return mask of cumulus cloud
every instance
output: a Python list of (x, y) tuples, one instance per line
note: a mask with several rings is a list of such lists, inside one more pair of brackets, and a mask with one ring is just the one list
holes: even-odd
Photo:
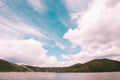
[(40, 42), (33, 39), (30, 39), (26, 40), (10, 40), (4, 41), (6, 40), (0, 40), (0, 58), (13, 61), (15, 60), (16, 63), (28, 64), (30, 65), (45, 66), (45, 67), (48, 66), (57, 66), (57, 60), (55, 56), (49, 56), (47, 55), (47, 51), (41, 46), (44, 45)]
[(69, 29), (67, 33), (65, 34), (63, 38), (70, 40), (74, 45), (77, 45), (81, 47), (82, 49), (83, 50), (79, 53), (74, 55), (62, 55), (63, 58), (69, 60), (71, 59), (77, 62), (85, 62), (92, 59), (101, 58), (108, 58), (113, 59), (120, 60), (120, 30), (120, 22), (119, 24), (120, 18), (120, 0), (92, 0), (94, 1), (90, 4), (89, 5), (88, 9), (82, 12), (79, 12), (80, 15), (75, 17), (74, 16), (70, 16), (75, 18), (73, 19), (76, 19), (77, 27), (76, 29)]
[(33, 39), (23, 40), (17, 40), (13, 39), (15, 40), (0, 40), (0, 58), (3, 59), (14, 62), (15, 63), (20, 64), (24, 64), (37, 66), (44, 67), (57, 67), (68, 66), (74, 63), (72, 62), (74, 61), (72, 61), (68, 63), (68, 61), (58, 61), (56, 57), (54, 56), (49, 56), (48, 57), (47, 52), (48, 51), (43, 48), (43, 44), (39, 41)]

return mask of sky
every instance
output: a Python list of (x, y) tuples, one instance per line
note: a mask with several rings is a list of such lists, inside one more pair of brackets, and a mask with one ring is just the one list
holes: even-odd
[(120, 21), (120, 0), (0, 0), (0, 59), (4, 59), (18, 64), (24, 64), (37, 66), (44, 67), (56, 67), (69, 66), (78, 63), (84, 63), (94, 59), (98, 59), (105, 58), (116, 60), (120, 60)]

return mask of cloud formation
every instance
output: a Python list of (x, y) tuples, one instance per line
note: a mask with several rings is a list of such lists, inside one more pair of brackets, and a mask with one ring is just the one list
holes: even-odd
[(42, 12), (40, 11), (44, 9), (44, 7), (42, 3), (41, 0), (34, 0), (36, 1), (32, 0), (27, 0), (29, 3), (33, 8), (35, 10), (39, 12)]
[(48, 56), (47, 52), (48, 51), (43, 48), (43, 44), (39, 41), (33, 39), (23, 40), (17, 40), (13, 39), (15, 40), (0, 40), (0, 58), (3, 59), (8, 60), (14, 62), (18, 64), (24, 64), (37, 66), (44, 67), (59, 67), (68, 66), (74, 63), (73, 61), (69, 62), (69, 63), (66, 61), (58, 61), (56, 57), (54, 56)]
[(28, 24), (22, 21), (22, 19), (18, 17), (13, 16), (13, 19), (9, 19), (2, 16), (0, 16), (0, 21), (1, 19), (0, 26), (0, 37), (1, 35), (0, 39), (6, 39), (15, 38), (19, 38), (21, 36), (22, 37), (26, 35), (29, 35), (43, 38), (47, 38), (45, 35), (40, 32), (39, 31), (37, 28), (34, 27), (36, 26)]
[[(26, 0), (28, 1), (23, 0), (19, 1), (15, 0), (16, 1), (9, 1), (1, 2), (0, 0), (0, 5), (4, 6), (5, 4), (6, 6), (0, 9), (0, 58), (1, 58), (18, 63), (22, 63), (26, 64), (42, 66), (66, 66), (74, 64), (78, 62), (85, 62), (92, 59), (101, 58), (108, 58), (113, 59), (120, 60), (120, 49), (119, 51), (120, 43), (120, 22), (119, 24), (120, 18), (120, 1), (118, 0), (63, 0), (56, 4), (53, 4), (57, 2), (54, 0), (48, 4), (50, 2), (39, 0)], [(81, 47), (81, 51), (79, 52), (78, 46), (79, 47), (80, 46)], [(72, 42), (73, 45), (69, 42), (65, 39), (67, 39)], [(65, 31), (69, 28), (68, 32), (65, 33)], [(69, 14), (71, 18), (71, 20), (69, 20), (69, 19)], [(60, 57), (63, 52), (62, 58)], [(44, 12), (43, 9), (47, 9)], [(75, 52), (77, 54), (72, 54)], [(77, 24), (77, 27), (74, 26)], [(63, 37), (64, 32), (65, 34)], [(68, 8), (68, 10), (65, 9)], [(76, 22), (76, 24), (73, 23)], [(64, 1), (65, 3), (62, 2)]]
[[(6, 7), (1, 9), (0, 10), (0, 28), (0, 58), (11, 61), (16, 63), (21, 64), (35, 65), (44, 67), (49, 66), (60, 66), (55, 56), (48, 56), (47, 52), (48, 51), (43, 48), (44, 43), (43, 43), (40, 41), (34, 39), (32, 38), (31, 40), (31, 37), (37, 37), (39, 39), (43, 39), (47, 40), (47, 37), (41, 32), (39, 30), (34, 24), (29, 24), (24, 17), (25, 16), (18, 16), (7, 7), (7, 4)], [(4, 2), (1, 2), (0, 4), (4, 4)], [(36, 5), (39, 7), (41, 6)], [(25, 38), (28, 37), (28, 39)], [(10, 15), (11, 17), (8, 16)], [(30, 0), (32, 1), (34, 0)]]
[[(74, 20), (76, 20), (77, 26), (77, 28), (75, 29), (69, 29), (67, 33), (65, 34), (63, 38), (67, 39), (73, 43), (73, 45), (77, 45), (81, 47), (82, 49), (82, 51), (81, 52), (74, 55), (62, 55), (62, 57), (66, 60), (70, 60), (72, 59), (77, 62), (85, 62), (92, 59), (101, 58), (108, 58), (118, 60), (120, 60), (120, 25), (119, 20), (120, 22), (120, 1), (118, 0), (93, 0), (93, 2), (89, 4), (89, 5), (88, 9), (78, 13), (77, 14), (81, 14), (79, 16), (72, 16), (70, 17)], [(76, 13), (74, 13), (74, 15), (76, 15)]]
[(89, 0), (64, 0), (64, 1), (66, 5), (66, 6), (70, 12), (77, 12), (82, 10), (85, 9), (87, 4)]
[(27, 40), (11, 40), (3, 41), (5, 40), (0, 40), (0, 58), (1, 58), (14, 61), (14, 59), (16, 63), (28, 64), (30, 65), (45, 66), (45, 67), (48, 66), (56, 66), (57, 60), (55, 56), (49, 56), (47, 55), (47, 51), (41, 46), (44, 45), (40, 42), (33, 39), (29, 39)]

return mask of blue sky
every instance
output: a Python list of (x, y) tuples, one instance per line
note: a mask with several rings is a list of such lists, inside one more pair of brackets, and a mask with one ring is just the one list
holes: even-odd
[[(118, 37), (114, 37), (119, 33), (112, 31), (115, 30), (119, 30), (119, 27), (115, 26), (109, 25), (111, 23), (110, 20), (112, 20), (111, 16), (115, 19), (113, 23), (113, 24), (117, 24), (117, 20), (119, 20), (117, 9), (114, 5), (119, 5), (116, 0), (116, 2), (112, 0), (108, 1), (107, 0), (103, 1), (97, 0), (0, 0), (0, 46), (0, 58), (4, 59), (20, 64), (26, 64), (42, 66), (66, 66), (77, 63), (82, 63), (93, 59), (100, 58), (108, 58), (112, 59), (119, 60), (119, 57), (115, 55), (120, 55), (119, 54), (119, 50), (116, 54), (110, 53), (115, 50), (118, 50), (118, 45), (114, 44), (117, 42), (108, 42), (112, 40), (112, 39), (117, 40)], [(103, 26), (108, 26), (113, 30), (107, 29), (109, 28), (104, 29)], [(107, 33), (112, 35), (109, 37), (105, 37)], [(108, 49), (102, 50), (103, 47)], [(112, 7), (112, 8), (109, 6), (107, 5), (112, 5)], [(109, 11), (110, 8), (113, 13)], [(106, 47), (109, 46), (112, 45), (112, 47)], [(105, 53), (101, 55), (100, 53)], [(106, 15), (106, 14), (110, 14), (110, 15)], [(113, 16), (116, 15), (117, 17)], [(106, 19), (109, 18), (109, 20)], [(100, 24), (103, 23), (103, 25)], [(103, 31), (103, 33), (100, 32)], [(116, 47), (115, 49), (113, 48)], [(95, 54), (90, 54), (93, 53)]]
[[(50, 39), (44, 39), (41, 37), (36, 37), (31, 35), (27, 35), (25, 34), (21, 37), (24, 39), (35, 38), (33, 39), (39, 40), (44, 43), (45, 43), (44, 48), (48, 51), (48, 55), (55, 55), (60, 61), (61, 59), (60, 55), (63, 54), (71, 54), (80, 50), (77, 46), (77, 48), (71, 48), (72, 45), (71, 44), (68, 40), (63, 39), (63, 35), (67, 32), (68, 28), (75, 28), (75, 23), (70, 19), (69, 12), (65, 5), (65, 3), (61, 0), (54, 0), (50, 1), (46, 0), (42, 1), (41, 0), (43, 9), (41, 10), (36, 11), (26, 0), (22, 0), (16, 1), (18, 0), (14, 0), (10, 1), (6, 1), (6, 3), (10, 10), (14, 12), (10, 15), (11, 14), (7, 14), (5, 15), (10, 16), (15, 15), (22, 18), (25, 23), (27, 23), (34, 26), (34, 27), (38, 28), (38, 32), (39, 31), (44, 35)], [(58, 46), (56, 46), (56, 43), (58, 43), (62, 46), (66, 48), (62, 49)]]
[[(19, 34), (16, 38), (19, 40), (24, 40), (33, 39), (39, 41), (44, 44), (43, 47), (46, 51), (47, 49), (47, 55), (50, 56), (54, 56), (56, 57), (58, 61), (63, 61), (63, 59), (61, 57), (62, 54), (74, 54), (80, 51), (80, 47), (79, 46), (73, 47), (72, 43), (68, 40), (67, 39), (63, 39), (64, 34), (68, 31), (69, 27), (70, 28), (74, 29), (76, 27), (76, 23), (73, 21), (71, 19), (69, 12), (69, 10), (66, 5), (65, 1), (61, 0), (54, 0), (50, 1), (46, 0), (37, 0), (37, 2), (34, 2), (34, 0), (0, 0), (1, 4), (0, 7), (1, 5), (0, 15), (10, 22), (12, 22), (16, 23), (15, 27)], [(22, 26), (19, 26), (18, 23), (21, 24), (26, 24), (32, 26), (32, 28), (33, 28), (37, 29), (38, 33), (39, 31), (41, 35), (42, 33), (42, 36), (37, 36), (33, 34), (29, 34), (26, 32), (17, 30), (17, 27), (22, 28)], [(6, 34), (5, 36), (7, 37), (11, 36)], [(10, 25), (6, 23), (7, 27), (10, 26)], [(13, 29), (12, 26), (9, 28)], [(11, 41), (13, 39), (10, 37)], [(5, 32), (7, 31), (2, 30)], [(12, 35), (13, 38), (14, 36), (14, 35)], [(11, 57), (10, 60), (12, 61)], [(11, 33), (13, 32), (9, 32)], [(29, 32), (29, 29), (28, 30)], [(14, 34), (14, 31), (13, 33)]]

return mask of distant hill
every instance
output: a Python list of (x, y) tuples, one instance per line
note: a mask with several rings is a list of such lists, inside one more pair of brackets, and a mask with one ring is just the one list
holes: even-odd
[(27, 71), (25, 69), (13, 63), (3, 60), (0, 59), (0, 72), (12, 72), (10, 71), (15, 72), (17, 71), (18, 72), (22, 71), (21, 72)]
[(0, 72), (111, 72), (120, 71), (120, 61), (111, 60), (107, 59), (96, 59), (88, 62), (84, 64), (80, 64), (80, 63), (73, 65), (69, 67), (48, 67), (46, 68), (42, 67), (38, 67), (26, 65), (19, 65), (3, 60), (0, 59)]
[(71, 71), (74, 72), (107, 72), (120, 71), (120, 62), (118, 61), (106, 59), (97, 59), (90, 61), (84, 64), (79, 64), (81, 65), (77, 64), (77, 68), (76, 67), (76, 65), (72, 65), (74, 66), (75, 66), (75, 67), (69, 68), (71, 73)]
[(76, 64), (75, 64), (69, 67), (72, 68), (77, 68), (81, 66), (83, 64), (78, 63)]

